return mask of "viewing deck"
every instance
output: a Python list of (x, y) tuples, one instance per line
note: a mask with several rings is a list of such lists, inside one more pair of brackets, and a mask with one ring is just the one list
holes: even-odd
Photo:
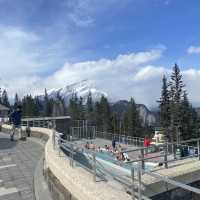
[(45, 149), (38, 143), (30, 139), (26, 141), (15, 141), (11, 142), (8, 134), (0, 133), (0, 200), (34, 200), (34, 194), (33, 179), (36, 167), (39, 160)]
[[(109, 176), (108, 180), (103, 180), (99, 174), (95, 174), (95, 182), (94, 179), (93, 168), (89, 170), (80, 165), (76, 161), (72, 162), (71, 156), (66, 156), (58, 147), (53, 139), (54, 131), (50, 129), (37, 127), (31, 128), (31, 137), (26, 141), (19, 141), (10, 142), (7, 132), (9, 132), (11, 126), (4, 125), (2, 131), (6, 133), (0, 133), (0, 146), (1, 150), (0, 155), (0, 200), (16, 200), (20, 199), (25, 200), (33, 199), (40, 200), (45, 199), (40, 196), (44, 191), (40, 188), (35, 188), (35, 172), (43, 154), (44, 154), (45, 163), (39, 166), (44, 167), (45, 177), (53, 200), (122, 200), (130, 200), (134, 197), (131, 195), (132, 189), (131, 175), (123, 175), (123, 181), (119, 180), (118, 177)], [(173, 181), (178, 181), (178, 183), (189, 184), (200, 181), (200, 162), (197, 157), (193, 157), (177, 161), (169, 164), (167, 170), (163, 166), (159, 168), (155, 168), (152, 173), (158, 174), (170, 181), (166, 182), (159, 178), (147, 173), (143, 174), (141, 178), (142, 182), (141, 187), (143, 197), (140, 199), (154, 199), (155, 196), (175, 189), (178, 186), (173, 186)], [(136, 192), (138, 185), (138, 174), (134, 174), (135, 182), (134, 189)], [(199, 190), (192, 187), (194, 192), (198, 195), (200, 194)], [(125, 185), (124, 180), (128, 180)], [(185, 187), (185, 185), (180, 185), (180, 187)], [(47, 190), (47, 186), (42, 185)], [(187, 190), (192, 188), (184, 188)]]

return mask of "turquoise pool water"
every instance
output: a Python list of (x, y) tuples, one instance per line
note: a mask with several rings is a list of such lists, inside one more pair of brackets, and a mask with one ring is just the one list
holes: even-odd
[[(115, 156), (111, 155), (113, 154), (109, 152), (98, 152), (97, 151), (96, 156), (101, 159), (117, 165), (119, 165), (119, 162), (116, 160)], [(126, 163), (123, 163), (123, 165), (120, 165), (122, 167), (126, 169), (131, 170), (132, 164), (128, 163), (130, 164)], [(145, 170), (149, 170), (153, 169), (153, 166), (146, 164), (145, 165)], [(137, 168), (137, 164), (135, 163), (132, 165), (136, 168)]]

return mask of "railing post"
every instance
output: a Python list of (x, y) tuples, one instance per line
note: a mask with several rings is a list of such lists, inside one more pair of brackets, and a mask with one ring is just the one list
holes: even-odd
[(138, 200), (142, 200), (142, 189), (141, 186), (142, 188), (141, 179), (142, 165), (142, 162), (139, 162), (138, 165), (139, 165), (138, 168)]
[(168, 156), (167, 158), (168, 154), (168, 145), (169, 144), (165, 143), (164, 148), (164, 162), (165, 168), (168, 168)]
[(53, 130), (52, 128), (53, 133), (52, 138), (53, 136), (53, 146), (55, 151), (55, 144), (56, 130), (56, 124), (54, 119), (53, 121), (53, 128), (52, 126)]
[(74, 167), (74, 155), (73, 157), (74, 151), (73, 144), (69, 145), (71, 146), (71, 167)]
[(94, 151), (93, 156), (93, 179), (95, 183), (96, 181), (96, 156)]
[(172, 143), (174, 144), (172, 144), (173, 150), (174, 159), (176, 159), (176, 144)]
[(200, 161), (200, 140), (197, 141), (198, 153), (198, 158)]
[(144, 154), (144, 149), (141, 149), (141, 165), (142, 169), (145, 169)]
[(131, 170), (132, 184), (132, 200), (135, 200), (135, 190), (134, 177), (134, 167), (132, 166)]

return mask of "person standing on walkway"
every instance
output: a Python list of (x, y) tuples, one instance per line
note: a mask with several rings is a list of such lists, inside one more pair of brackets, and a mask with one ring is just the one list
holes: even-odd
[(114, 137), (112, 141), (112, 145), (113, 151), (116, 147), (116, 142)]
[(13, 125), (12, 130), (10, 136), (11, 141), (15, 140), (14, 139), (14, 134), (15, 136), (17, 129), (19, 132), (20, 137), (22, 137), (21, 123), (21, 119), (22, 115), (21, 107), (19, 104), (16, 109), (15, 107), (15, 109), (11, 114), (10, 116), (10, 120)]

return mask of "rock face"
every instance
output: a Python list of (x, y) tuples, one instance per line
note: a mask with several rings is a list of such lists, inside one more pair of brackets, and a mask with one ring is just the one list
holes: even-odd
[[(143, 126), (144, 125), (154, 125), (156, 122), (156, 118), (155, 114), (150, 111), (144, 104), (137, 104), (137, 108), (139, 113), (140, 118), (141, 118)], [(124, 100), (121, 100), (117, 102), (112, 104), (112, 110), (116, 112), (117, 113), (123, 114), (123, 113), (127, 111), (128, 107), (128, 101)]]
[(56, 99), (58, 95), (62, 97), (67, 105), (69, 104), (69, 101), (72, 96), (72, 95), (76, 94), (78, 98), (79, 97), (82, 97), (83, 99), (83, 103), (85, 103), (90, 92), (92, 96), (92, 99), (95, 101), (99, 101), (103, 94), (103, 96), (107, 97), (107, 95), (106, 93), (96, 89), (93, 82), (88, 80), (84, 80), (79, 82), (71, 84), (59, 89), (54, 89), (50, 90), (47, 92), (50, 99), (51, 98)]
[(140, 117), (142, 121), (143, 125), (150, 125), (148, 126), (155, 124), (156, 122), (156, 118), (154, 114), (150, 111), (149, 110), (146, 106), (142, 104), (138, 104), (137, 106)]

